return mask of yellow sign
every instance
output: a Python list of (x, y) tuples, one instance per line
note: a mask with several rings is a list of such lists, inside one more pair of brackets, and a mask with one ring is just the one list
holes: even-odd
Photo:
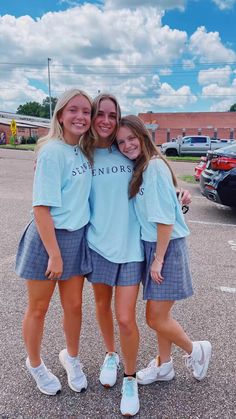
[(10, 125), (10, 127), (12, 135), (16, 135), (17, 133), (17, 129), (16, 122), (13, 118)]

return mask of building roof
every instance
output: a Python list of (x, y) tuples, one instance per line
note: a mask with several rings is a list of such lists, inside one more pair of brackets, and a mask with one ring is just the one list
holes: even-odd
[(1, 112), (0, 110), (0, 124), (9, 125), (11, 125), (10, 124), (13, 118), (15, 120), (18, 127), (30, 127), (28, 128), (40, 127), (49, 128), (50, 122), (50, 120), (45, 118), (40, 118), (26, 115), (22, 115), (8, 112)]

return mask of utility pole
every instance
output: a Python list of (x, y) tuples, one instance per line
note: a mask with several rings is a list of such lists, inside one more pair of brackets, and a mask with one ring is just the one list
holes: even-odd
[(48, 63), (48, 83), (49, 99), (50, 115), (50, 120), (52, 117), (52, 109), (51, 94), (51, 87), (50, 72), (50, 64), (51, 58), (49, 58), (47, 59)]

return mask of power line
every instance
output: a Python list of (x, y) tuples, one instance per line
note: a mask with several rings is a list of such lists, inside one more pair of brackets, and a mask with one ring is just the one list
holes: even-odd
[[(187, 71), (175, 72), (177, 71), (171, 71), (170, 73), (164, 74), (159, 74), (160, 73), (154, 71), (130, 72), (123, 73), (117, 72), (110, 73), (106, 72), (96, 72), (98, 73), (92, 72), (88, 73), (88, 71), (80, 72), (78, 73), (66, 71), (51, 71), (52, 74), (57, 75), (62, 75), (77, 76), (84, 75), (88, 76), (88, 77), (92, 75), (101, 76), (124, 77), (131, 76), (154, 74), (158, 74), (160, 76), (165, 77), (170, 77), (174, 75), (181, 76), (191, 76), (195, 74), (199, 74), (199, 72), (206, 74), (209, 74), (214, 73), (218, 75), (221, 74), (228, 73), (227, 69), (218, 70), (212, 69), (210, 70), (196, 70), (191, 72)], [(37, 75), (38, 70), (28, 70), (22, 69), (18, 71), (21, 71), (26, 74), (36, 73)], [(1, 74), (2, 73), (9, 73), (9, 70), (4, 70), (0, 69)]]
[[(96, 76), (97, 78), (102, 77), (121, 79), (124, 78), (131, 79), (140, 76), (157, 75), (162, 78), (169, 78), (173, 77), (178, 78), (194, 77), (196, 75), (210, 75), (214, 72), (219, 78), (219, 74), (223, 75), (233, 70), (225, 68), (219, 68), (220, 63), (215, 63), (202, 63), (192, 68), (191, 66), (185, 67), (181, 64), (173, 64), (168, 74), (168, 66), (164, 65), (131, 65), (126, 64), (118, 65), (103, 65), (105, 64), (93, 65), (90, 64), (86, 65), (56, 64), (50, 63), (50, 70), (52, 75), (60, 76), (78, 77), (82, 76), (87, 77)], [(43, 67), (45, 68), (45, 78), (46, 76), (46, 68), (45, 64), (21, 63), (12, 63), (0, 63), (0, 73), (9, 73), (9, 68), (3, 66), (11, 66), (11, 68), (16, 69), (18, 73), (23, 72), (25, 76), (30, 77), (31, 74), (37, 75), (38, 71)], [(222, 65), (236, 64), (236, 62), (221, 62)], [(207, 65), (209, 67), (213, 65), (219, 66), (215, 68), (203, 68)], [(160, 73), (161, 70), (166, 70), (166, 72)], [(58, 71), (61, 67), (65, 70)]]
[[(173, 66), (176, 67), (186, 68), (188, 67), (193, 68), (197, 66), (226, 65), (236, 65), (236, 61), (210, 61), (212, 62), (198, 63), (197, 64), (193, 63), (188, 64), (182, 63), (175, 63), (175, 62), (159, 64), (154, 63), (152, 64), (130, 64), (126, 63), (104, 64), (89, 64), (91, 63), (83, 64), (64, 64), (66, 63), (58, 64), (51, 64), (51, 67), (55, 67), (84, 68), (92, 67), (97, 68), (123, 68), (121, 67), (130, 68), (165, 68)], [(0, 65), (24, 66), (39, 67), (46, 67), (45, 63), (33, 63), (11, 62), (0, 62)]]
[[(158, 93), (152, 92), (154, 93), (146, 93), (142, 95), (137, 94), (127, 93), (124, 95), (128, 98), (137, 99), (154, 98), (158, 99), (160, 97), (180, 97), (178, 98), (185, 97), (201, 95), (201, 98), (205, 98), (226, 97), (236, 97), (236, 91), (235, 94), (202, 94), (201, 92), (197, 94), (191, 93), (186, 94), (178, 93), (172, 93), (156, 92)], [(17, 85), (11, 85), (11, 88), (16, 88), (20, 90), (25, 90), (25, 88), (23, 85), (22, 87)], [(53, 90), (53, 94), (55, 95), (59, 93), (59, 94), (64, 92), (60, 90)], [(0, 87), (0, 91), (7, 90), (9, 90), (9, 87), (3, 88), (5, 87)], [(49, 95), (46, 92), (45, 95)], [(112, 90), (112, 85), (111, 88)], [(113, 91), (114, 93), (114, 88)], [(119, 93), (121, 92), (116, 92)]]

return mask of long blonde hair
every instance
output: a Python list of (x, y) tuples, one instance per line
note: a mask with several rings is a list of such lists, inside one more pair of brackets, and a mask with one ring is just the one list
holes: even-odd
[(177, 180), (169, 164), (166, 160), (160, 153), (156, 145), (151, 138), (150, 134), (143, 122), (140, 118), (134, 115), (129, 115), (121, 118), (119, 127), (126, 127), (130, 129), (135, 136), (139, 139), (141, 148), (141, 153), (139, 157), (135, 160), (134, 165), (134, 169), (132, 177), (129, 186), (129, 197), (131, 198), (135, 196), (139, 191), (143, 178), (143, 172), (146, 168), (150, 160), (155, 156), (163, 160), (170, 170), (171, 172), (174, 186), (177, 186)]
[[(92, 100), (88, 94), (82, 90), (74, 88), (66, 91), (59, 98), (56, 104), (52, 119), (51, 119), (49, 131), (47, 135), (39, 139), (37, 144), (36, 151), (37, 151), (50, 140), (57, 139), (64, 141), (64, 136), (62, 124), (58, 121), (64, 108), (70, 100), (76, 96), (84, 96), (89, 102), (92, 109)], [(89, 141), (89, 137), (90, 135), (88, 130), (82, 137), (86, 137), (86, 141)]]
[(115, 140), (121, 117), (121, 111), (120, 106), (116, 97), (109, 93), (104, 93), (99, 94), (93, 101), (91, 116), (91, 123), (90, 136), (89, 141), (86, 141), (86, 138), (84, 137), (81, 139), (80, 144), (82, 151), (89, 157), (90, 161), (93, 160), (94, 151), (99, 143), (99, 137), (94, 127), (94, 123), (99, 111), (99, 107), (100, 103), (104, 100), (111, 100), (115, 105), (117, 115), (116, 124), (116, 128), (109, 138), (111, 145)]

